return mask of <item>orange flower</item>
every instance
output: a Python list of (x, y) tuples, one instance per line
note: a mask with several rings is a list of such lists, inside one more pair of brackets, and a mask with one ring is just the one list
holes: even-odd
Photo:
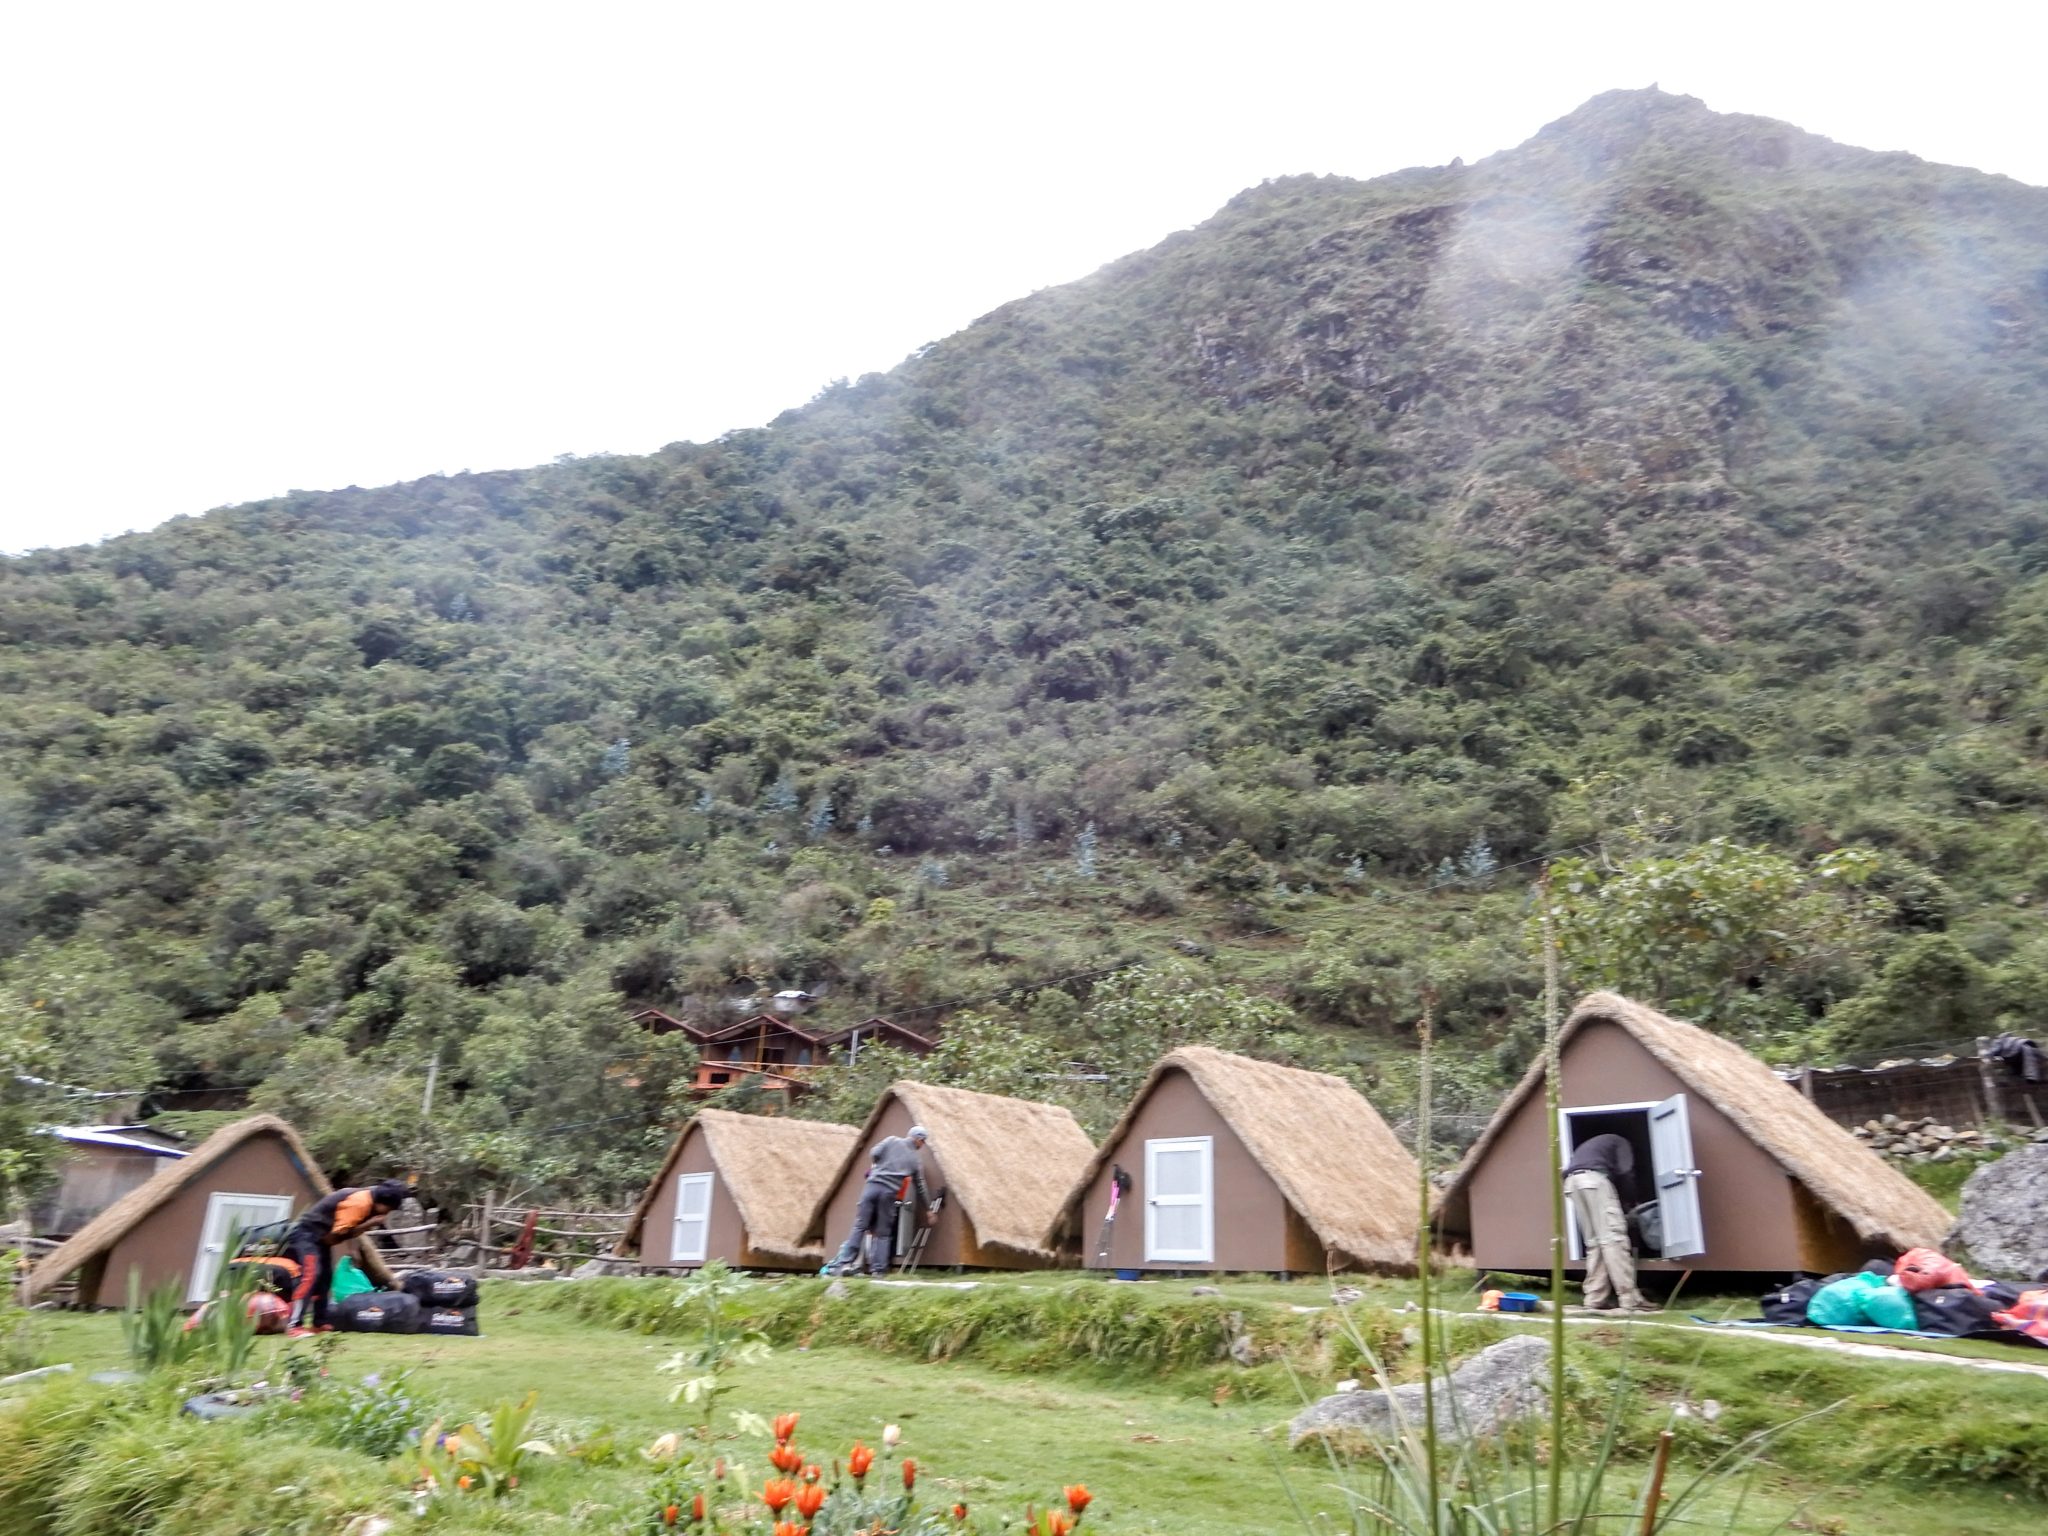
[(773, 1530), (773, 1536), (808, 1536), (808, 1528), (802, 1523), (778, 1521)]
[(774, 1513), (778, 1514), (795, 1497), (797, 1485), (788, 1478), (767, 1480), (759, 1496), (764, 1504)]
[(848, 1473), (858, 1481), (864, 1478), (873, 1463), (874, 1453), (872, 1449), (857, 1441), (849, 1453), (847, 1461)]
[(673, 1502), (664, 1507), (662, 1518), (664, 1525), (673, 1527), (680, 1518), (680, 1507)]
[(713, 1470), (713, 1474), (716, 1479), (722, 1481), (727, 1475), (728, 1469), (726, 1459), (722, 1456), (715, 1459)]
[(1093, 1498), (1092, 1493), (1083, 1485), (1071, 1485), (1063, 1489), (1064, 1496), (1071, 1511), (1077, 1516), (1083, 1513)]
[(771, 1464), (784, 1474), (793, 1475), (799, 1471), (803, 1464), (802, 1454), (787, 1443), (778, 1443), (770, 1453)]
[(903, 1485), (906, 1490), (914, 1489), (918, 1469), (916, 1459), (905, 1457), (901, 1464), (901, 1472)]
[(964, 1502), (957, 1502), (952, 1506), (951, 1513), (952, 1517), (957, 1520), (963, 1520), (967, 1518), (968, 1510)]
[(809, 1483), (815, 1483), (819, 1481), (822, 1475), (822, 1468), (816, 1464), (809, 1464), (802, 1469), (802, 1478)]
[(458, 1477), (457, 1482), (458, 1488), (463, 1491), (468, 1491), (472, 1485), (472, 1478), (466, 1474)]
[(800, 1417), (800, 1413), (792, 1412), (779, 1415), (773, 1420), (772, 1427), (777, 1444), (785, 1444), (792, 1436)]
[(827, 1499), (827, 1491), (813, 1482), (805, 1485), (798, 1490), (795, 1501), (795, 1509), (807, 1521), (814, 1519)]
[(706, 1518), (707, 1510), (707, 1504), (705, 1494), (699, 1490), (693, 1497), (691, 1508), (691, 1517), (694, 1522), (701, 1522)]

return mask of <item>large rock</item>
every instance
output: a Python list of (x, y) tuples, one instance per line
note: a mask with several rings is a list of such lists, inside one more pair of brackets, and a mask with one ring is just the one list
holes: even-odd
[(1959, 1219), (1949, 1238), (1950, 1245), (1965, 1249), (1976, 1271), (1988, 1278), (2031, 1280), (2048, 1265), (2048, 1144), (2028, 1144), (1973, 1173), (1962, 1188)]
[[(1541, 1411), (1546, 1404), (1550, 1348), (1548, 1340), (1537, 1335), (1519, 1335), (1487, 1347), (1439, 1382), (1435, 1395), (1435, 1418), (1440, 1441), (1449, 1442), (1493, 1435), (1520, 1418)], [(1419, 1430), (1424, 1421), (1423, 1386), (1416, 1382), (1386, 1390), (1364, 1390), (1330, 1395), (1302, 1411), (1290, 1425), (1290, 1445), (1316, 1439), (1354, 1447), (1391, 1440), (1405, 1430)]]

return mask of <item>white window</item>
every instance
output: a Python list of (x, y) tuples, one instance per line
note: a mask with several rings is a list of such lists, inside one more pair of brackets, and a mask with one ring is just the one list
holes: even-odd
[(209, 1195), (200, 1241), (192, 1264), (187, 1296), (188, 1303), (200, 1303), (209, 1300), (239, 1233), (290, 1218), (293, 1204), (289, 1196), (244, 1194), (216, 1192)]
[(672, 1263), (701, 1263), (706, 1259), (713, 1179), (713, 1173), (680, 1174), (677, 1179), (671, 1257)]
[(1145, 1259), (1149, 1262), (1213, 1263), (1213, 1143), (1210, 1137), (1147, 1140), (1145, 1144), (1146, 1196)]

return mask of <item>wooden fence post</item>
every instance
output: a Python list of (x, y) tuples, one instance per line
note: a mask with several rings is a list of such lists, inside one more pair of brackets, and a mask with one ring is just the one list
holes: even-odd
[(1980, 1082), (1982, 1086), (1987, 1118), (2001, 1123), (2006, 1119), (2000, 1084), (1997, 1080), (1997, 1069), (1988, 1052), (1989, 1037), (1977, 1037), (1976, 1045)]

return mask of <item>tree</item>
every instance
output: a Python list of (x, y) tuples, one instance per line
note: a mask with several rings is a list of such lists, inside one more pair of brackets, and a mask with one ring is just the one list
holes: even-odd
[(1785, 1027), (1798, 1021), (1803, 1000), (1835, 998), (1852, 991), (1883, 920), (1879, 904), (1861, 890), (1880, 862), (1869, 850), (1843, 848), (1804, 865), (1782, 854), (1717, 839), (1673, 854), (1641, 856), (1610, 869), (1584, 859), (1559, 860), (1550, 871), (1552, 913), (1561, 959), (1575, 986), (1613, 988), (1725, 1030)]

